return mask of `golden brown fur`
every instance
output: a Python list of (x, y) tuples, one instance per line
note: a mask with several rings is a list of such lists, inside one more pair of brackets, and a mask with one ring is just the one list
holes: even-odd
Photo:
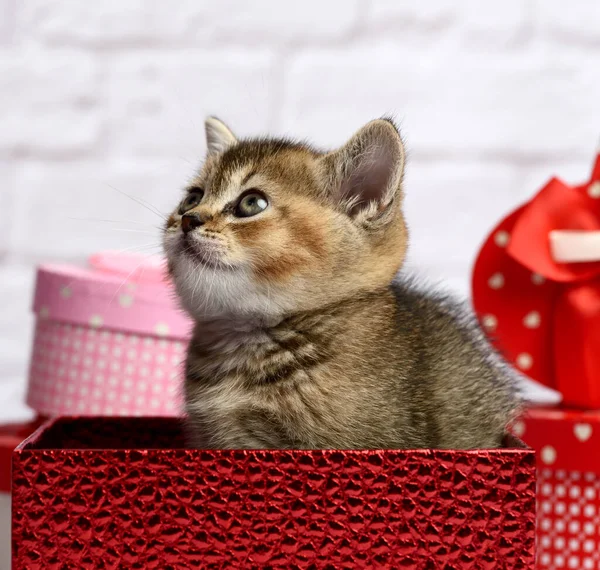
[[(197, 322), (189, 350), (186, 374), (186, 405), (196, 445), (216, 447), (340, 448), (425, 447), (498, 447), (515, 404), (511, 379), (467, 314), (448, 299), (432, 297), (394, 280), (407, 251), (407, 230), (402, 213), (404, 149), (396, 128), (389, 120), (372, 121), (336, 152), (321, 153), (306, 145), (273, 139), (237, 140), (225, 125), (214, 119), (207, 120), (208, 157), (190, 188), (204, 191), (200, 203), (170, 216), (165, 231), (165, 250), (182, 305)], [(252, 217), (238, 217), (239, 198), (256, 190), (264, 194), (269, 206)], [(182, 214), (201, 225), (186, 234), (182, 230)]]

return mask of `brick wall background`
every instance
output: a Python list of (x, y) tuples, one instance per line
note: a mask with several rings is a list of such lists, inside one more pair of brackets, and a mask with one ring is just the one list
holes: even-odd
[(587, 177), (600, 128), (600, 3), (587, 0), (507, 0), (481, 3), (474, 0), (305, 0), (301, 2), (222, 0), (102, 0), (0, 0), (0, 367), (0, 417), (20, 417), (27, 413), (21, 402), (33, 320), (29, 312), (35, 264), (43, 260), (83, 260), (88, 253), (104, 248), (155, 250), (158, 218), (122, 192), (167, 210), (178, 200), (179, 189), (204, 154), (203, 117), (211, 112), (224, 118), (240, 135), (267, 133), (308, 137), (320, 145), (339, 145), (360, 125), (373, 117), (393, 113), (402, 125), (410, 152), (406, 186), (408, 218), (412, 229), (411, 267), (426, 277), (467, 295), (470, 267), (479, 244), (492, 224), (556, 173), (573, 183)]

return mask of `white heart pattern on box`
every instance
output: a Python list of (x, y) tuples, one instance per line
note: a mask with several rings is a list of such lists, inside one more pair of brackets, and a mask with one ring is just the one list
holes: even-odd
[(576, 423), (574, 426), (574, 433), (576, 437), (579, 441), (584, 442), (588, 440), (591, 436), (593, 431), (591, 425), (587, 423)]

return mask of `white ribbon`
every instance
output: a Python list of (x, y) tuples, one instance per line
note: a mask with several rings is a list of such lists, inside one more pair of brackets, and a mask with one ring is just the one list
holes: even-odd
[(549, 232), (550, 248), (552, 256), (555, 262), (564, 263), (576, 263), (600, 261), (600, 231), (562, 230), (554, 230)]

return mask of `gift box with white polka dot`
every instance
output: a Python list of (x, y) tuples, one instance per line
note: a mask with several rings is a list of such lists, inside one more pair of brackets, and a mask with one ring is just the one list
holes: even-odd
[(567, 568), (582, 570), (600, 570), (600, 411), (569, 411), (547, 408), (533, 408), (526, 413), (522, 419), (515, 423), (513, 431), (537, 452), (538, 481), (537, 490), (537, 567), (551, 570)]
[(489, 233), (479, 251), (473, 269), (472, 288), (473, 304), (484, 332), (509, 363), (529, 378), (560, 393), (564, 407), (580, 409), (600, 409), (600, 359), (593, 357), (600, 349), (600, 286), (600, 152), (596, 155), (590, 178), (581, 184), (572, 185), (554, 177), (534, 195), (532, 199), (505, 216)]
[(61, 265), (44, 265), (38, 269), (34, 306), (37, 317), (31, 360), (27, 402), (40, 416), (74, 415), (105, 416), (179, 416), (181, 395), (179, 389), (191, 323), (176, 306), (172, 289), (166, 277), (162, 261), (143, 257), (106, 252), (92, 257), (89, 267)]

